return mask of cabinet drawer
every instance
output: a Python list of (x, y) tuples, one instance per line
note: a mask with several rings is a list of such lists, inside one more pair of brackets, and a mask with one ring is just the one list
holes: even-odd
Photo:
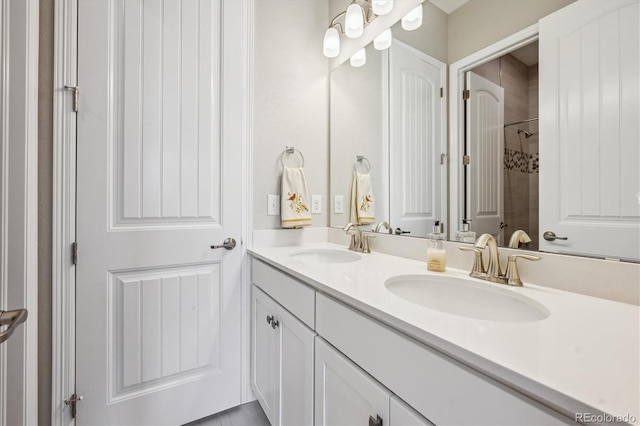
[(315, 329), (315, 290), (283, 273), (261, 261), (254, 259), (252, 261), (252, 282), (259, 287), (286, 309), (312, 329)]
[(569, 419), (535, 401), (460, 363), (430, 348), (396, 332), (381, 323), (323, 295), (317, 294), (317, 332), (357, 364), (423, 415), (435, 424), (478, 425), (484, 424), (527, 425), (533, 424), (542, 425), (575, 424)]

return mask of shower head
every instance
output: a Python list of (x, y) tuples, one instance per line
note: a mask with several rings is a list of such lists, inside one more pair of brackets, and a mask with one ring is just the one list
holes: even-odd
[(525, 138), (528, 138), (532, 136), (533, 134), (529, 132), (522, 129), (517, 129), (517, 132), (519, 136), (522, 132), (525, 136)]

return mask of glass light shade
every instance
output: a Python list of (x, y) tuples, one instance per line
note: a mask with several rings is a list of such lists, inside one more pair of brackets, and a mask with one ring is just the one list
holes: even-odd
[(387, 14), (388, 13), (392, 10), (393, 6), (393, 0), (373, 0), (372, 7), (374, 14), (378, 15), (378, 16)]
[(411, 31), (416, 29), (420, 27), (422, 23), (423, 11), (422, 4), (421, 4), (415, 8), (402, 18), (401, 25), (404, 30)]
[(364, 24), (363, 11), (361, 7), (357, 4), (353, 3), (347, 8), (345, 20), (345, 33), (347, 37), (352, 38), (356, 38), (361, 36), (363, 32)]
[(351, 66), (356, 67), (360, 67), (366, 64), (366, 53), (365, 48), (363, 48), (358, 51), (350, 58), (350, 62)]
[(338, 56), (340, 49), (340, 39), (339, 34), (336, 28), (329, 28), (325, 33), (323, 45), (323, 52), (326, 57), (331, 58)]
[(373, 42), (374, 48), (378, 50), (382, 50), (386, 49), (390, 47), (392, 42), (392, 35), (391, 28), (389, 28), (376, 37)]

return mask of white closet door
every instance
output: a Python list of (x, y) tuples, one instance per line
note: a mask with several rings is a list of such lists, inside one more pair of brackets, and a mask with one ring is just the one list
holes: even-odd
[[(640, 258), (640, 84), (640, 3), (636, 0), (590, 0), (573, 3), (540, 21), (540, 249), (545, 251), (568, 252), (636, 259)], [(549, 230), (566, 240), (545, 241), (542, 234)]]
[(77, 136), (78, 181), (77, 348), (77, 393), (85, 398), (78, 406), (78, 424), (183, 424), (241, 403), (241, 250), (210, 249), (230, 236), (241, 243), (241, 146), (239, 138), (242, 113), (241, 84), (242, 58), (237, 53), (244, 2), (207, 0), (95, 0), (78, 2), (78, 81), (80, 92)]
[(440, 155), (444, 153), (443, 100), (440, 89), (444, 90), (443, 78), (444, 64), (394, 39), (390, 52), (390, 139), (389, 143), (390, 173), (390, 222), (393, 227), (399, 227), (405, 231), (409, 231), (411, 236), (425, 236), (432, 231), (435, 220), (445, 221), (447, 215), (441, 196), (447, 192), (441, 188), (444, 181), (442, 175), (446, 170)]
[(466, 103), (467, 109), (467, 151), (471, 161), (467, 167), (467, 193), (466, 198), (469, 204), (467, 208), (471, 222), (471, 228), (479, 235), (486, 233), (493, 235), (500, 245), (503, 241), (503, 233), (500, 225), (504, 220), (504, 192), (503, 188), (504, 148), (504, 89), (498, 85), (472, 72), (468, 72), (466, 76), (466, 86), (469, 91), (469, 98)]

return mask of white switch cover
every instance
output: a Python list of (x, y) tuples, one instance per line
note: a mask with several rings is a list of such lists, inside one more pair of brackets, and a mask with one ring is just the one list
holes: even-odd
[(321, 195), (312, 195), (312, 200), (311, 213), (314, 214), (321, 214), (322, 210), (322, 202)]
[(280, 214), (280, 196), (278, 195), (268, 195), (268, 212), (267, 214), (271, 216), (276, 216)]
[(344, 212), (344, 208), (343, 204), (344, 204), (343, 196), (341, 195), (336, 195), (334, 198), (334, 213), (339, 214)]

